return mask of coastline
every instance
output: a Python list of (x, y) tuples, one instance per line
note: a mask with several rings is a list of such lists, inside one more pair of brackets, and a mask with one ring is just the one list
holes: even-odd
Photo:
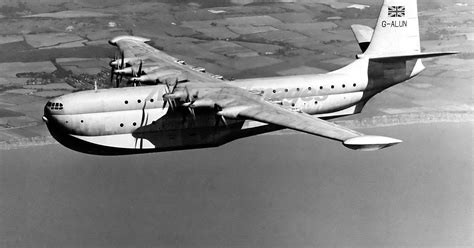
[[(470, 122), (474, 122), (474, 112), (470, 111), (462, 111), (458, 112), (429, 112), (425, 113), (421, 112), (415, 113), (407, 113), (392, 115), (383, 115), (363, 118), (359, 119), (343, 120), (335, 120), (334, 123), (353, 129), (361, 129), (398, 126), (405, 125), (427, 124), (434, 123), (449, 123)], [(55, 144), (59, 143), (51, 136), (36, 136), (26, 138), (14, 139), (0, 142), (0, 150), (9, 150), (26, 148), (36, 146), (41, 146)], [(287, 129), (269, 133), (263, 135), (285, 135), (294, 133), (295, 131)]]

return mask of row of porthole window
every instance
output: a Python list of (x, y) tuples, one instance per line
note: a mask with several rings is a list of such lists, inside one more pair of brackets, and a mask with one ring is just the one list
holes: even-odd
[[(133, 122), (132, 125), (135, 126), (138, 124), (135, 122)], [(120, 123), (120, 127), (124, 127), (124, 124), (122, 123)]]
[[(137, 103), (141, 103), (143, 101), (139, 99), (138, 98)], [(127, 100), (125, 100), (124, 103), (127, 104), (130, 102)], [(150, 99), (150, 102), (153, 103), (154, 101), (154, 99)]]
[[(135, 122), (133, 122), (132, 125), (135, 126), (138, 124)], [(122, 123), (120, 123), (120, 127), (124, 127), (124, 124)], [(82, 120), (79, 122), (83, 123), (85, 121)], [(68, 121), (65, 122), (68, 123)]]
[[(319, 89), (322, 90), (325, 88), (322, 86), (320, 86)], [(312, 89), (312, 87), (308, 87), (308, 91), (311, 91)], [(342, 84), (342, 88), (344, 88), (347, 86), (344, 84)], [(333, 89), (336, 87), (333, 85), (331, 85), (331, 89)], [(353, 87), (355, 87), (358, 85), (355, 83), (354, 82)], [(296, 88), (296, 91), (300, 91), (300, 88)], [(287, 92), (290, 90), (286, 89), (283, 91)], [(273, 93), (275, 93), (278, 91), (274, 90), (273, 89)], [(261, 92), (264, 93), (264, 91)]]
[[(318, 101), (314, 101), (314, 104), (317, 105), (318, 103)], [(292, 103), (291, 106), (294, 107), (295, 105), (295, 103)]]

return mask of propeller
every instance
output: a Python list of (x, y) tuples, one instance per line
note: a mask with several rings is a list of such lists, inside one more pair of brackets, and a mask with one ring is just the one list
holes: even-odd
[[(176, 91), (177, 86), (179, 81), (175, 81), (172, 85), (169, 80), (166, 82), (166, 86), (165, 91), (167, 92), (163, 96), (164, 101), (163, 108), (165, 108), (168, 104), (173, 111), (178, 105), (178, 101), (177, 103), (176, 99), (183, 103), (179, 106), (187, 108), (192, 117), (194, 124), (196, 120), (196, 116), (194, 108), (194, 104), (198, 97), (199, 92), (197, 91), (191, 94), (186, 84), (180, 91)], [(182, 117), (185, 121), (186, 115), (183, 111), (184, 116)], [(227, 124), (224, 118), (223, 121), (227, 126)]]
[(124, 53), (123, 49), (120, 53), (120, 64), (119, 68), (122, 69), (124, 68), (125, 60)]
[(109, 64), (111, 68), (110, 76), (110, 80), (111, 84), (113, 83), (113, 79), (115, 74), (115, 67), (116, 67), (114, 63), (116, 60), (117, 62), (117, 55), (115, 52), (113, 60), (109, 63)]
[[(121, 63), (119, 69), (123, 69), (125, 65), (125, 61), (124, 52), (122, 49), (121, 54)], [(122, 73), (120, 76), (119, 74), (119, 78), (116, 82), (116, 87), (120, 87), (119, 86), (123, 78), (123, 77)]]
[(226, 127), (228, 126), (227, 122), (224, 116), (222, 115), (217, 114), (221, 111), (222, 111), (222, 108), (216, 104), (214, 106), (214, 109), (216, 113), (215, 125), (216, 129), (218, 127), (220, 122), (222, 121)]
[(117, 57), (117, 54), (114, 55), (114, 60), (112, 60), (109, 64), (111, 68), (111, 75), (110, 79), (112, 84), (115, 75), (115, 79), (116, 83), (115, 87), (119, 87), (120, 84), (122, 79), (123, 75), (117, 75), (116, 70), (119, 69), (123, 69), (125, 65), (124, 51), (121, 51), (120, 56), (120, 58)]
[(143, 60), (140, 60), (139, 69), (138, 67), (138, 72), (135, 72), (132, 67), (132, 76), (131, 80), (134, 84), (134, 87), (137, 81), (140, 85), (141, 83), (141, 82), (139, 78), (142, 76), (143, 72), (142, 70)]
[(176, 81), (174, 85), (171, 85), (169, 81), (166, 81), (166, 86), (165, 90), (166, 92), (163, 96), (163, 98), (165, 101), (163, 105), (163, 110), (166, 106), (168, 103), (172, 110), (174, 110), (174, 98), (168, 97), (173, 94), (174, 94), (175, 88), (176, 90), (177, 83)]
[(141, 76), (143, 72), (142, 71), (143, 60), (140, 60), (140, 62), (138, 72), (137, 77), (140, 77)]
[(187, 107), (189, 111), (192, 116), (194, 121), (196, 120), (196, 117), (195, 112), (193, 107), (192, 107), (194, 103), (198, 97), (198, 91), (197, 91), (192, 95), (190, 94), (188, 89), (186, 85), (185, 87), (186, 95), (186, 99), (185, 104), (182, 105), (186, 107)]

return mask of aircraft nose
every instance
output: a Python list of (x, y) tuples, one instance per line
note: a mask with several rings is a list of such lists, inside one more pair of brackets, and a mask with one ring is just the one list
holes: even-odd
[(47, 125), (49, 121), (49, 120), (51, 117), (51, 111), (49, 106), (47, 105), (51, 103), (48, 100), (48, 102), (44, 107), (44, 113), (42, 117), (42, 119)]
[(44, 122), (48, 124), (49, 123), (54, 119), (54, 115), (56, 114), (60, 114), (64, 108), (62, 102), (55, 98), (47, 102), (44, 108), (44, 114), (42, 118)]

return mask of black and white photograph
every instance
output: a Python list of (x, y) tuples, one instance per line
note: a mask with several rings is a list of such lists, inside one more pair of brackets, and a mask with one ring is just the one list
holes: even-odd
[(474, 1), (465, 0), (0, 0), (0, 248), (95, 248), (162, 247), (217, 248), (402, 247), (465, 248), (474, 247)]

